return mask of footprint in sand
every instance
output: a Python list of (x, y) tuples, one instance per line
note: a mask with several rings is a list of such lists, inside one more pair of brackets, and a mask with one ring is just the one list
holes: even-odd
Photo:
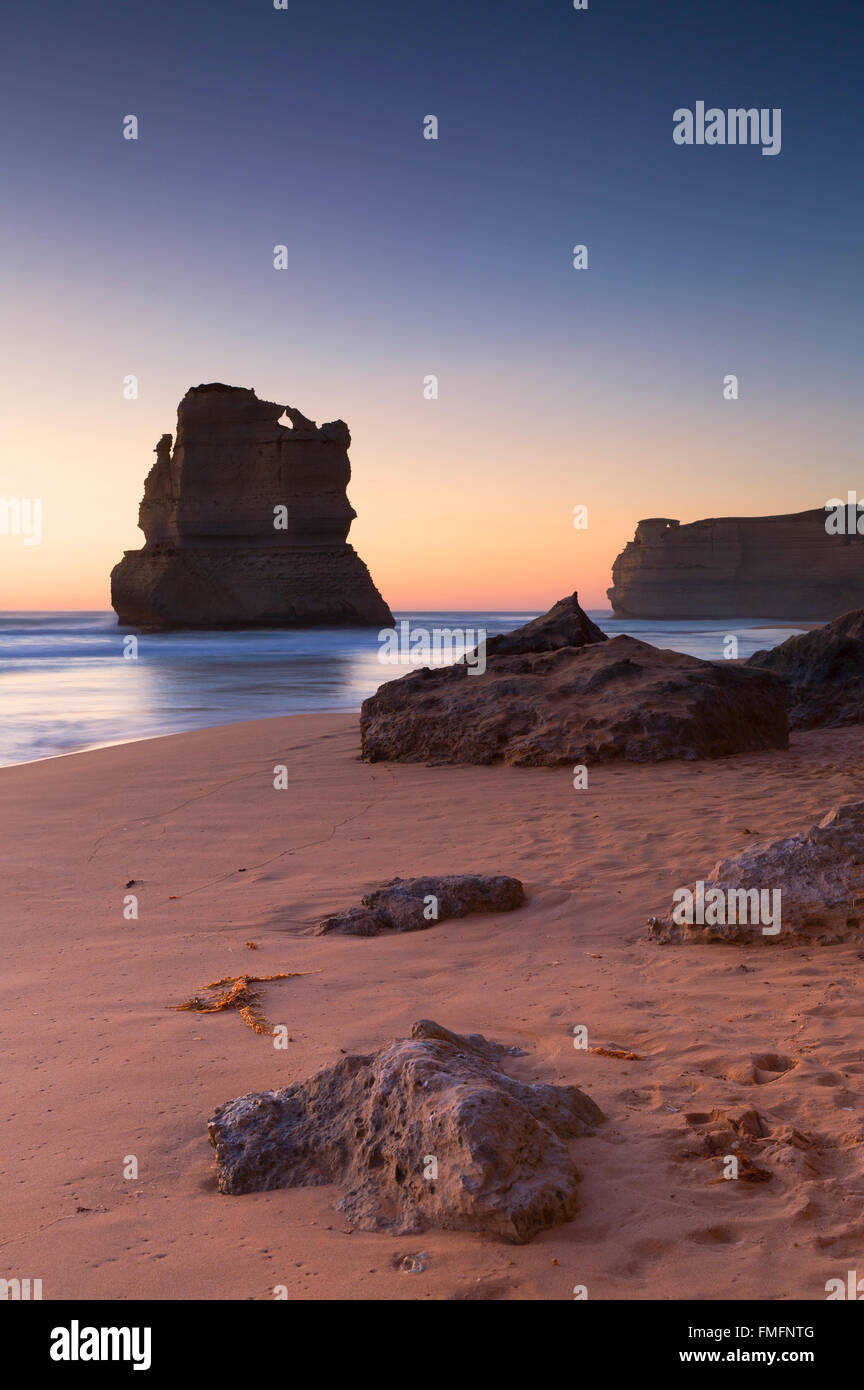
[(660, 1260), (668, 1253), (676, 1248), (676, 1244), (672, 1239), (656, 1238), (644, 1238), (639, 1240), (631, 1247), (628, 1268), (632, 1275), (639, 1277), (644, 1276), (646, 1265), (650, 1265)]
[(633, 1108), (640, 1108), (652, 1104), (653, 1098), (649, 1092), (644, 1091), (640, 1091), (634, 1088), (627, 1088), (616, 1094), (616, 1099), (623, 1105)]
[(753, 1056), (745, 1062), (737, 1063), (726, 1072), (727, 1079), (746, 1085), (762, 1085), (775, 1081), (798, 1065), (797, 1060), (779, 1053), (762, 1053)]

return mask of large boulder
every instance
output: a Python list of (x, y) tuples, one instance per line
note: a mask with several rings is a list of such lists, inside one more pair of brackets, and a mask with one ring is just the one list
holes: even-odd
[(663, 918), (649, 920), (649, 936), (657, 942), (759, 944), (828, 943), (864, 937), (864, 800), (834, 806), (818, 824), (803, 832), (756, 846), (720, 861), (704, 881), (676, 891), (676, 903)]
[(460, 918), (471, 914), (510, 911), (522, 906), (525, 900), (524, 887), (520, 880), (507, 876), (451, 875), (435, 877), (430, 876), (404, 880), (396, 878), (382, 888), (363, 896), (362, 906), (353, 907), (323, 919), (314, 930), (315, 935), (335, 934), (365, 936), (420, 931), (449, 918)]
[(857, 724), (864, 722), (864, 609), (856, 609), (842, 615), (823, 627), (792, 637), (771, 650), (759, 650), (748, 659), (746, 665), (774, 672), (786, 682), (788, 690), (787, 700), (790, 726), (794, 729)]
[(362, 705), (360, 723), (363, 759), (465, 763), (506, 763), (521, 766), (719, 757), (738, 752), (788, 746), (783, 682), (771, 673), (728, 662), (707, 662), (623, 636), (608, 639), (579, 608), (575, 593), (541, 618), (487, 644), (485, 671), (463, 660), (445, 668), (424, 668), (384, 685)]
[(358, 1228), (407, 1234), (433, 1227), (488, 1232), (520, 1244), (542, 1230), (571, 1219), (576, 1212), (578, 1175), (565, 1141), (592, 1132), (604, 1117), (595, 1103), (574, 1086), (520, 1083), (502, 1071), (503, 1059), (521, 1054), (478, 1035), (460, 1036), (427, 1019), (413, 1025), (410, 1038), (392, 1042), (371, 1056), (348, 1056), (309, 1079), (280, 1090), (246, 1095), (222, 1105), (209, 1122), (209, 1137), (216, 1151), (219, 1188), (223, 1193), (239, 1194), (285, 1187), (337, 1184), (342, 1193), (336, 1204)]

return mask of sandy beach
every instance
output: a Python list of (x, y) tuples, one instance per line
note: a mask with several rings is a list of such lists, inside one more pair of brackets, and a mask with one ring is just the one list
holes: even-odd
[[(602, 766), (578, 792), (567, 769), (362, 764), (355, 715), (274, 718), (133, 743), (1, 770), (4, 1106), (0, 1163), (6, 1199), (0, 1242), (6, 1274), (43, 1279), (43, 1298), (268, 1299), (283, 1285), (290, 1299), (571, 1299), (578, 1284), (594, 1299), (825, 1299), (825, 1280), (844, 1275), (860, 1256), (864, 1069), (860, 947), (662, 947), (644, 940), (646, 918), (667, 908), (672, 893), (748, 842), (806, 828), (835, 802), (860, 796), (864, 728), (794, 734), (790, 751), (739, 755), (716, 762)], [(402, 1238), (350, 1230), (327, 1187), (220, 1196), (205, 1121), (229, 1097), (299, 1081), (346, 1052), (374, 1050), (422, 1017), (524, 1048), (511, 1073), (527, 1081), (570, 1082), (588, 1091), (609, 1118), (595, 1136), (573, 1142), (583, 1179), (577, 1219), (517, 1247), (481, 1235), (434, 1231)], [(397, 874), (507, 873), (524, 879), (529, 902), (515, 913), (446, 922), (416, 934), (366, 939), (303, 936), (309, 926)], [(802, 1139), (766, 1149), (770, 1182), (720, 1182), (720, 1160), (700, 1155), (688, 1114), (755, 1107), (779, 1134)], [(201, 1015), (170, 1008), (223, 975), (317, 972), (261, 986), (267, 1019), (287, 1026), (292, 1042), (281, 1051), (233, 1013)], [(586, 1024), (592, 1042), (640, 1053), (634, 1062), (574, 1049), (572, 1028)], [(401, 1257), (422, 1252), (425, 1272), (403, 1272)], [(789, 1064), (780, 1072), (750, 1065), (766, 1055)], [(138, 920), (123, 918), (124, 897), (138, 896)], [(273, 788), (276, 765), (287, 767), (287, 789)], [(123, 1177), (133, 1155), (139, 1177)]]

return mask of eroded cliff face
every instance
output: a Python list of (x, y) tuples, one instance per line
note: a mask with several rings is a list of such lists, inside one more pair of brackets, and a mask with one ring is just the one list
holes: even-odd
[[(138, 520), (147, 541), (141, 550), (127, 552), (111, 574), (112, 603), (122, 624), (155, 628), (184, 627), (362, 625), (387, 627), (394, 622), (365, 565), (346, 540), (355, 513), (347, 499), (350, 433), (342, 420), (318, 426), (294, 408), (256, 398), (254, 390), (213, 383), (191, 388), (178, 406), (176, 442), (164, 434), (156, 447), (156, 460), (145, 482)], [(279, 422), (287, 414), (291, 427)]]
[(653, 518), (639, 522), (634, 539), (615, 560), (612, 571), (613, 584), (607, 593), (617, 616), (660, 619), (751, 617), (824, 621), (864, 603), (864, 536), (827, 534), (824, 508), (790, 515), (709, 519), (683, 525), (671, 518)]

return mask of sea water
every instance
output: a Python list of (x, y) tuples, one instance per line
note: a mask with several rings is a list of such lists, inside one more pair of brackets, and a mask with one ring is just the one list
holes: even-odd
[[(256, 718), (321, 711), (354, 711), (384, 681), (404, 675), (410, 667), (382, 663), (382, 646), (376, 629), (263, 629), (223, 632), (136, 633), (138, 654), (127, 640), (133, 630), (118, 627), (114, 612), (13, 612), (0, 614), (0, 765), (8, 765), (104, 745)], [(589, 614), (609, 636), (625, 632), (650, 643), (708, 659), (721, 659), (730, 650), (727, 638), (736, 637), (738, 657), (776, 644), (801, 628), (759, 622), (755, 619), (660, 622), (621, 620), (602, 610)], [(538, 615), (534, 612), (399, 612), (394, 617), (426, 629), (484, 630), (488, 636), (511, 630)]]

